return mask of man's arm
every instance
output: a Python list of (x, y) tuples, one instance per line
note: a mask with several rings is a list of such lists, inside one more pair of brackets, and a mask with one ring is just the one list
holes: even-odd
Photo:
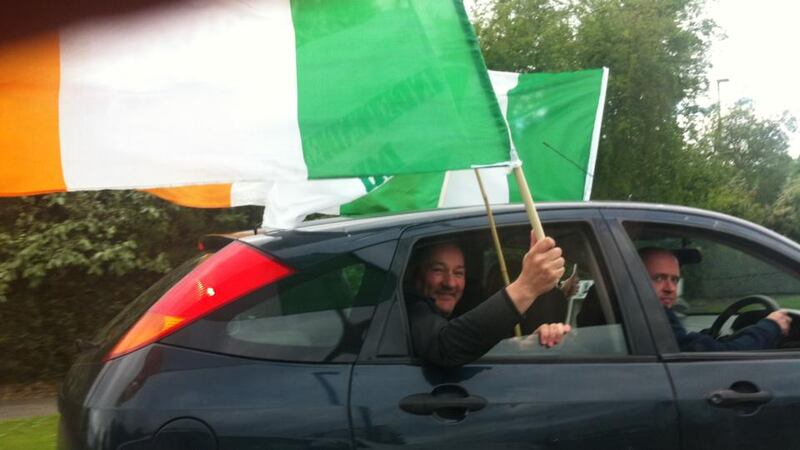
[(411, 293), (406, 294), (413, 343), (416, 354), (431, 364), (448, 367), (463, 365), (480, 358), (501, 340), (509, 336), (511, 331), (521, 318), (505, 292), (501, 290), (470, 311), (449, 321), (437, 312), (432, 301)]
[(775, 311), (766, 318), (749, 327), (744, 328), (728, 339), (718, 340), (707, 334), (693, 332), (687, 333), (674, 313), (670, 309), (665, 309), (679, 345), (680, 351), (740, 351), (769, 349), (775, 347), (781, 335), (785, 335), (788, 331), (788, 325), (791, 320), (784, 311)]
[[(415, 352), (428, 362), (443, 366), (456, 366), (468, 363), (482, 356), (501, 340), (510, 336), (511, 329), (516, 325), (538, 296), (552, 289), (564, 273), (564, 260), (561, 256), (561, 250), (550, 237), (537, 242), (531, 231), (531, 246), (523, 259), (522, 270), (518, 278), (506, 288), (493, 295), (469, 312), (449, 321), (437, 312), (433, 303), (423, 298), (407, 299)], [(543, 334), (543, 344), (557, 342), (563, 334), (553, 333)]]

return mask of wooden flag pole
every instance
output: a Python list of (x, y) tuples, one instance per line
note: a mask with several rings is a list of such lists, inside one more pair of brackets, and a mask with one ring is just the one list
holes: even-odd
[(533, 228), (537, 241), (543, 240), (545, 236), (542, 225), (526, 180), (522, 169), (521, 165), (517, 165), (513, 169), (517, 184), (531, 224)]
[[(476, 167), (474, 170), (487, 213), (493, 241), (495, 248), (502, 277), (505, 286), (510, 285), (510, 279), (507, 268), (495, 221), (493, 215), (489, 200), (487, 195), (478, 169)], [(519, 324), (516, 324), (514, 330), (515, 336), (521, 336), (521, 328)]]

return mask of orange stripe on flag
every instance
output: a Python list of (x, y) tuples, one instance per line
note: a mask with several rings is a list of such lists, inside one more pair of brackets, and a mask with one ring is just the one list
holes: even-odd
[(231, 184), (212, 184), (210, 185), (203, 185), (167, 188), (158, 188), (143, 190), (168, 201), (184, 206), (202, 208), (222, 208), (231, 207)]
[(59, 39), (57, 31), (24, 40), (0, 45), (0, 196), (10, 196), (62, 191), (66, 190), (60, 157), (58, 116), (60, 71)]

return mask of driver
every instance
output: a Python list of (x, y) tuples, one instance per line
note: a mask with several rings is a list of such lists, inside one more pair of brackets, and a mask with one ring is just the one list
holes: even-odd
[(680, 266), (676, 255), (667, 249), (650, 247), (639, 250), (639, 254), (648, 272), (654, 289), (665, 310), (681, 351), (739, 351), (775, 348), (780, 339), (781, 335), (787, 336), (792, 318), (783, 310), (773, 311), (765, 318), (752, 325), (740, 330), (732, 337), (725, 339), (717, 340), (708, 334), (701, 332), (687, 332), (672, 309), (677, 299), (677, 285), (680, 279)]

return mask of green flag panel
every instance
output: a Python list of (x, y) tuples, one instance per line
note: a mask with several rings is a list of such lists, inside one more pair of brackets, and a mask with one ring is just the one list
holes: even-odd
[[(599, 132), (599, 120), (597, 113), (602, 97), (604, 69), (573, 72), (521, 74), (516, 87), (508, 92), (508, 108), (507, 115), (513, 141), (523, 165), (526, 177), (536, 201), (584, 200), (585, 185), (593, 168), (591, 163), (595, 122)], [(512, 174), (509, 180), (511, 202), (520, 202), (521, 198)]]
[(491, 87), (477, 41), (460, 1), (400, 0), (292, 0), (292, 16), (295, 30), (298, 95), (298, 116), (305, 160), (310, 179), (431, 172), (468, 168), (473, 165), (490, 164), (508, 160), (509, 143), (502, 117)]

